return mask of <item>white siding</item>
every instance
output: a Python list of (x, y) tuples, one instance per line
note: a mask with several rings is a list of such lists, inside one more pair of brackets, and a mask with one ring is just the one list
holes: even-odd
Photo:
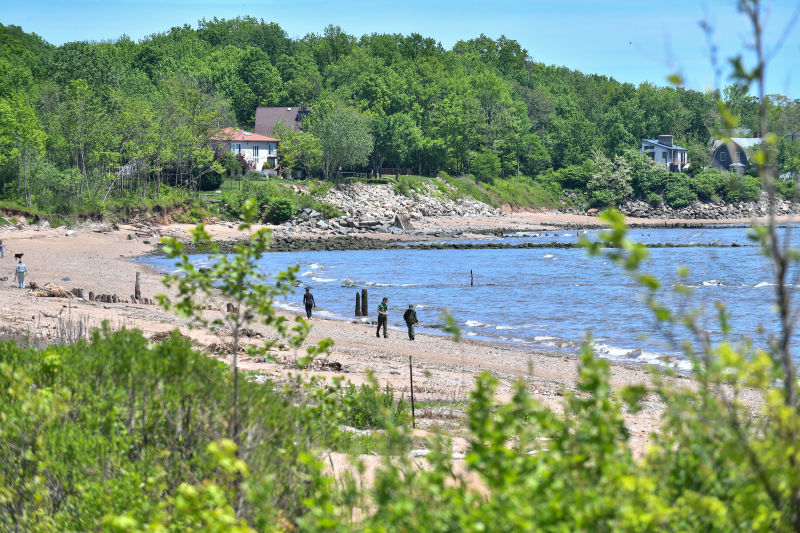
[[(261, 170), (263, 163), (267, 162), (268, 158), (277, 158), (277, 143), (272, 141), (231, 141), (229, 145), (232, 151), (237, 152), (236, 148), (240, 146), (240, 152), (246, 160), (252, 163), (256, 169)], [(254, 156), (253, 146), (258, 146), (258, 155)]]

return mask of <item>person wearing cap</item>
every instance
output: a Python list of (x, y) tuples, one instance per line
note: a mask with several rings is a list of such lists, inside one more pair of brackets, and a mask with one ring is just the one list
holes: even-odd
[(403, 313), (403, 318), (406, 323), (408, 330), (409, 340), (415, 340), (415, 335), (414, 328), (418, 321), (416, 313), (412, 304), (409, 304), (408, 309)]
[(381, 326), (383, 328), (383, 334), (384, 338), (388, 338), (387, 331), (388, 309), (388, 298), (384, 297), (381, 302), (378, 306), (378, 325), (376, 333), (376, 337), (380, 337)]

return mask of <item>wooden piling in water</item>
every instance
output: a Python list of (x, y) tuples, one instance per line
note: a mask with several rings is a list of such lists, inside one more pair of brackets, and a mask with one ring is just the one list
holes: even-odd
[(135, 289), (134, 294), (137, 301), (140, 297), (141, 298), (140, 277), (140, 272), (136, 272), (135, 277)]
[(361, 316), (361, 304), (360, 293), (361, 292), (357, 291), (355, 297), (355, 316)]
[(369, 316), (368, 307), (368, 292), (366, 288), (361, 290), (361, 316)]

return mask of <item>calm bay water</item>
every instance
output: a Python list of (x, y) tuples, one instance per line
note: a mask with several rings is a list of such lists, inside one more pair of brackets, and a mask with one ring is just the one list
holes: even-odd
[[(576, 352), (587, 332), (591, 331), (598, 354), (611, 359), (648, 363), (676, 357), (680, 362), (680, 350), (671, 344), (660, 331), (643, 301), (643, 290), (627, 278), (620, 268), (604, 258), (589, 258), (582, 249), (537, 248), (529, 249), (422, 250), (414, 249), (270, 253), (263, 258), (262, 267), (267, 274), (275, 274), (290, 265), (299, 264), (301, 284), (311, 287), (318, 306), (317, 314), (331, 319), (353, 320), (355, 291), (368, 288), (371, 319), (375, 319), (377, 303), (386, 295), (390, 304), (389, 327), (403, 330), (402, 314), (409, 304), (415, 304), (420, 322), (419, 332), (440, 333), (442, 312), (447, 309), (453, 314), (466, 337), (506, 342), (529, 348)], [(739, 247), (652, 248), (644, 270), (654, 274), (670, 286), (678, 281), (677, 265), (690, 269), (684, 283), (694, 290), (688, 302), (705, 310), (702, 324), (718, 338), (715, 302), (725, 302), (737, 340), (747, 337), (764, 347), (777, 322), (771, 307), (775, 292), (769, 263), (747, 239), (745, 228), (698, 229), (654, 229), (632, 230), (632, 237), (644, 243), (706, 244), (729, 245), (736, 242)], [(592, 238), (594, 231), (527, 232), (493, 239), (514, 244), (529, 242), (575, 242), (579, 234)], [(151, 256), (141, 261), (163, 270), (172, 270), (172, 263), (163, 258)], [(281, 305), (300, 311), (303, 290), (299, 289)], [(677, 306), (685, 302), (667, 289), (661, 298)], [(207, 263), (209, 257), (199, 254), (192, 259), (199, 264)], [(676, 330), (679, 339), (688, 338), (686, 331)], [(470, 268), (474, 273), (475, 286), (470, 286)]]

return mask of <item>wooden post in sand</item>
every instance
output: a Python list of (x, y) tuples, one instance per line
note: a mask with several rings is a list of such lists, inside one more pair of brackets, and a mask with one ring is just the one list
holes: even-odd
[(140, 272), (136, 272), (135, 279), (135, 287), (134, 296), (137, 301), (141, 298), (140, 279)]
[(369, 316), (368, 309), (368, 294), (367, 289), (361, 289), (361, 316)]
[(359, 291), (357, 291), (355, 297), (355, 316), (361, 316), (361, 304), (360, 295)]
[(413, 378), (412, 357), (413, 356), (409, 355), (409, 366), (410, 388), (410, 392), (412, 415), (412, 429), (415, 429), (415, 406), (414, 395)]

